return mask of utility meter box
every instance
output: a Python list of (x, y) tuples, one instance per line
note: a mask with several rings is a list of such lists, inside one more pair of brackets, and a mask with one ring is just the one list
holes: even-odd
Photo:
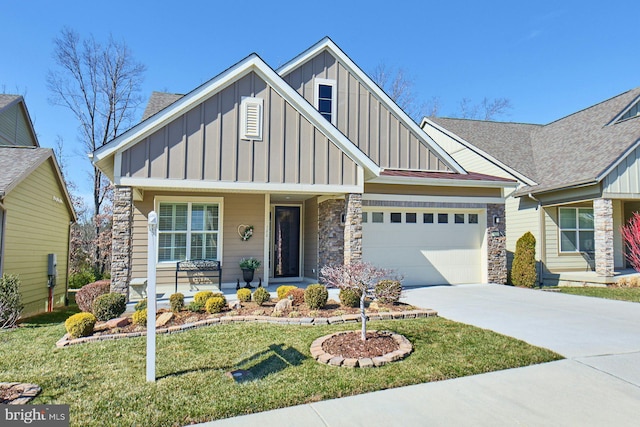
[(49, 277), (53, 277), (57, 276), (57, 258), (56, 254), (51, 253), (53, 254), (48, 254), (48, 273), (47, 273)]

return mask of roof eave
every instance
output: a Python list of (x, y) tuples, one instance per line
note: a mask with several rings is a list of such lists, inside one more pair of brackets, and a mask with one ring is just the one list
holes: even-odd
[(414, 177), (388, 176), (381, 176), (368, 180), (367, 183), (404, 185), (424, 185), (450, 187), (466, 187), (499, 188), (516, 188), (519, 184), (514, 181), (473, 180), (449, 178), (436, 178)]
[(601, 181), (597, 179), (590, 178), (585, 180), (579, 181), (569, 184), (562, 184), (554, 186), (541, 188), (540, 190), (533, 189), (533, 188), (526, 186), (516, 191), (514, 194), (515, 197), (519, 197), (536, 194), (543, 194), (555, 192), (557, 191), (568, 190), (579, 188), (586, 187), (597, 184)]

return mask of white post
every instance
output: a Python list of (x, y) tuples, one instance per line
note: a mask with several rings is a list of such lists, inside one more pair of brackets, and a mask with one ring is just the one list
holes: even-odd
[(156, 382), (155, 370), (156, 360), (156, 313), (157, 309), (156, 298), (156, 253), (157, 231), (157, 215), (155, 211), (150, 211), (148, 218), (148, 251), (147, 274), (147, 343), (146, 378), (148, 382)]

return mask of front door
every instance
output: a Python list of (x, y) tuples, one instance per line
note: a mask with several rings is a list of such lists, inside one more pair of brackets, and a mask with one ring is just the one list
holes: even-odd
[(274, 272), (273, 276), (276, 278), (295, 277), (300, 277), (300, 216), (301, 210), (300, 206), (275, 206), (274, 211), (274, 253)]

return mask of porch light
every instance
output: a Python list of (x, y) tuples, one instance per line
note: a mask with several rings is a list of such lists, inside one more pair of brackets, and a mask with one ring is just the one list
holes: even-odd
[(499, 224), (501, 222), (501, 218), (499, 216), (495, 215), (494, 214), (493, 219), (494, 224)]

